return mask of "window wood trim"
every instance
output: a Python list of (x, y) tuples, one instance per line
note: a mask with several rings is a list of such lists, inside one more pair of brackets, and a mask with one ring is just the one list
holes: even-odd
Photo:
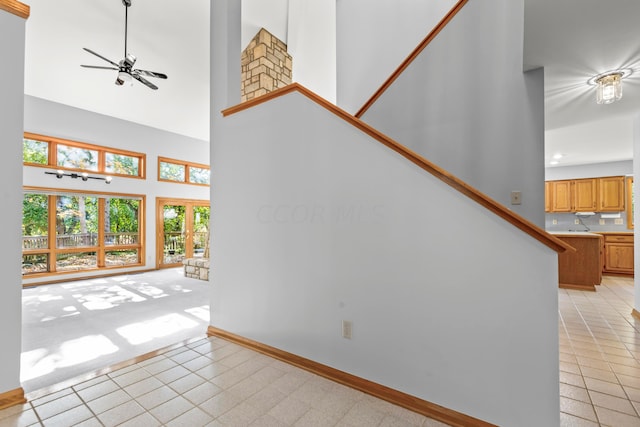
[[(166, 182), (180, 184), (185, 184), (192, 185), (209, 187), (211, 185), (209, 184), (194, 183), (189, 181), (190, 175), (190, 167), (210, 170), (210, 166), (205, 164), (163, 157), (158, 156), (157, 169), (157, 180), (161, 182)], [(184, 166), (185, 170), (185, 176), (184, 181), (178, 181), (161, 178), (161, 166), (160, 168), (161, 163), (168, 163), (177, 165)]]
[[(49, 144), (48, 153), (48, 164), (42, 164), (26, 162), (22, 163), (28, 166), (46, 168), (54, 168), (62, 170), (75, 171), (88, 171), (99, 174), (136, 179), (146, 179), (146, 154), (122, 149), (59, 138), (28, 132), (24, 132), (24, 138), (41, 142), (45, 142)], [(57, 165), (57, 148), (58, 144), (76, 148), (93, 150), (98, 152), (98, 159), (97, 170), (91, 170), (75, 168), (71, 168)], [(138, 175), (134, 175), (106, 172), (106, 154), (109, 153), (137, 158), (139, 162), (138, 167)]]

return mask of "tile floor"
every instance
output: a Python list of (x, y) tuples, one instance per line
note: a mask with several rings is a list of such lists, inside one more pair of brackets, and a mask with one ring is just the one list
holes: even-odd
[[(49, 394), (30, 392), (28, 404), (0, 411), (0, 426), (168, 426), (381, 426), (445, 426), (437, 422), (249, 350), (217, 338), (195, 340), (152, 358)], [(560, 385), (561, 426), (602, 426), (613, 427), (640, 426), (640, 321), (630, 315), (633, 304), (633, 278), (605, 277), (595, 293), (559, 289)]]
[(613, 427), (640, 426), (640, 321), (631, 316), (633, 304), (633, 279), (605, 276), (602, 283), (595, 292), (559, 290), (559, 302), (560, 322), (559, 326), (560, 352), (560, 386), (561, 426), (604, 426)]
[(338, 384), (219, 338), (204, 338), (144, 361), (29, 401), (27, 404), (0, 411), (0, 426), (137, 426), (183, 426), (187, 427), (204, 426), (343, 426), (408, 426), (441, 427), (446, 425)]

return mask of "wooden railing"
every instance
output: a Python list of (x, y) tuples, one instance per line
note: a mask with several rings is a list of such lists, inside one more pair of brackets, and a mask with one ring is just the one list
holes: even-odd
[[(83, 233), (81, 234), (60, 235), (56, 236), (56, 248), (83, 247), (89, 247), (98, 246), (98, 233)], [(117, 233), (105, 233), (105, 245), (113, 246), (137, 245), (139, 242), (139, 233), (135, 232), (121, 232)], [(22, 241), (22, 250), (48, 249), (49, 236), (23, 236)]]
[(407, 159), (419, 167), (484, 207), (555, 251), (561, 253), (567, 250), (576, 251), (572, 247), (521, 216), (508, 209), (504, 206), (445, 170), (436, 165), (420, 155), (404, 146), (357, 118), (297, 83), (289, 85), (222, 111), (224, 117), (231, 115), (293, 92), (297, 92), (316, 103)]
[(402, 73), (418, 56), (453, 18), (469, 0), (459, 0), (447, 14), (433, 29), (427, 36), (411, 53), (381, 86), (361, 108), (356, 112), (355, 117), (360, 118), (392, 84)]

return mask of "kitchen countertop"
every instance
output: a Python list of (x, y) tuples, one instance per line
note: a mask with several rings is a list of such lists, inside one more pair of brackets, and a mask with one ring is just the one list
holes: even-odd
[(595, 238), (599, 238), (601, 237), (601, 233), (581, 231), (561, 231), (563, 232), (557, 231), (550, 231), (549, 234), (551, 234), (555, 236), (568, 237), (578, 237)]

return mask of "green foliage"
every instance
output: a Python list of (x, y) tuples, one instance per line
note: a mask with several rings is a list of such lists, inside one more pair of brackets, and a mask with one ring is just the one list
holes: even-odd
[[(72, 196), (57, 196), (57, 234), (62, 235), (86, 233), (97, 233), (98, 229), (98, 199), (94, 197)], [(86, 229), (82, 231), (83, 217)]]
[(138, 176), (139, 174), (139, 159), (136, 157), (111, 153), (107, 152), (105, 156), (105, 171), (109, 173)]
[(185, 166), (177, 164), (164, 162), (160, 162), (160, 178), (162, 179), (181, 182), (185, 182)]
[(44, 165), (48, 164), (48, 152), (49, 144), (46, 142), (38, 141), (27, 139), (23, 139), (23, 162), (27, 163), (44, 164)]
[(139, 218), (140, 200), (124, 199), (111, 198), (108, 203), (109, 215), (109, 232), (137, 232), (139, 228)]
[(189, 178), (191, 183), (202, 184), (210, 184), (210, 170), (205, 168), (199, 168), (191, 166), (189, 169)]
[(93, 170), (97, 170), (97, 165), (98, 153), (96, 150), (92, 150), (58, 144), (57, 149), (58, 166), (80, 169)]
[(182, 232), (184, 228), (185, 220), (185, 206), (176, 205), (172, 207), (168, 205), (164, 207), (164, 229), (165, 233), (171, 233)]
[(23, 236), (44, 236), (48, 235), (48, 197), (45, 195), (28, 193), (24, 195), (23, 202), (23, 211), (22, 232)]

